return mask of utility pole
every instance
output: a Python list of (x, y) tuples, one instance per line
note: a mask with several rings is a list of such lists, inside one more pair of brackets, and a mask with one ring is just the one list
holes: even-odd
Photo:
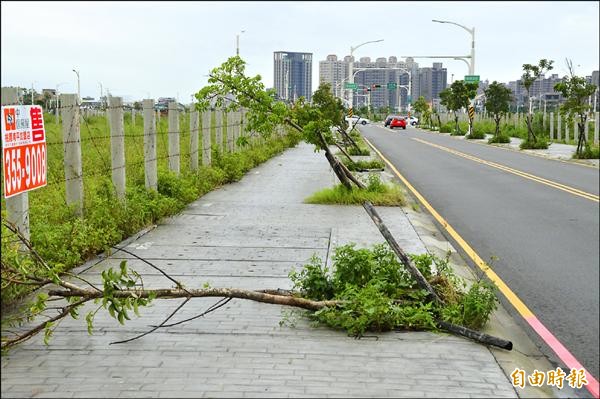
[[(366, 44), (380, 42), (384, 40), (385, 39), (378, 39), (380, 40), (368, 41), (360, 44), (356, 46), (351, 46), (350, 51), (349, 75), (349, 82), (353, 84), (354, 83), (353, 66), (354, 61), (353, 56), (353, 52), (360, 47)], [(353, 89), (350, 89), (349, 96), (349, 107), (351, 111), (353, 108)]]
[(241, 32), (237, 34), (236, 35), (236, 56), (239, 56), (239, 38), (240, 34), (246, 33), (245, 32), (245, 30), (241, 30)]

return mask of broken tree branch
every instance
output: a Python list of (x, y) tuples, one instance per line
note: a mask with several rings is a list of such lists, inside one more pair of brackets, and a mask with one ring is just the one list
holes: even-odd
[(401, 262), (407, 269), (419, 286), (427, 291), (431, 301), (432, 300), (439, 304), (443, 304), (443, 302), (429, 283), (406, 254), (400, 247), (375, 209), (369, 201), (364, 201), (363, 206), (386, 240)]

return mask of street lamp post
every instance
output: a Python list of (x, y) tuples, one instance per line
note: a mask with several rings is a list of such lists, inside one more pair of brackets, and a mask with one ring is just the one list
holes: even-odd
[[(349, 75), (349, 79), (350, 83), (354, 83), (353, 66), (354, 61), (353, 58), (353, 52), (360, 47), (366, 44), (380, 42), (384, 40), (385, 39), (378, 39), (380, 40), (369, 41), (365, 42), (353, 47), (352, 45), (350, 48), (350, 54)], [(353, 89), (350, 89), (349, 96), (349, 107), (351, 111), (353, 107)]]
[(236, 35), (236, 56), (239, 56), (239, 38), (240, 34), (246, 33), (245, 32), (245, 30), (241, 30), (241, 32), (237, 34)]
[(66, 82), (61, 82), (55, 86), (55, 98), (56, 102), (55, 115), (56, 122), (58, 125), (59, 119), (59, 97), (58, 88), (62, 85), (68, 83)]
[(471, 34), (471, 50), (469, 68), (469, 73), (470, 75), (474, 75), (475, 71), (475, 29), (474, 27), (470, 29), (460, 24), (454, 22), (448, 21), (436, 20), (432, 20), (432, 22), (453, 24), (462, 28)]
[(77, 76), (77, 84), (78, 96), (78, 100), (79, 104), (81, 102), (80, 91), (80, 78), (79, 71), (78, 71), (74, 69), (72, 70)]

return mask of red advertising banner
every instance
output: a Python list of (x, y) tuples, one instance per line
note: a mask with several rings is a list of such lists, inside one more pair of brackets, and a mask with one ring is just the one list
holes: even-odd
[(47, 150), (42, 108), (36, 105), (32, 106), (25, 106), (13, 105), (11, 106), (3, 106), (1, 111), (3, 120), (1, 124), (2, 146), (2, 158), (4, 182), (4, 194), (6, 198), (43, 186), (47, 185)]

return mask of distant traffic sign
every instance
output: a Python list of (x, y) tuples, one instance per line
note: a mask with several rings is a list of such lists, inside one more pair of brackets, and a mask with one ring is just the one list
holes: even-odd
[(480, 76), (478, 75), (465, 75), (464, 81), (467, 83), (478, 83), (480, 80)]
[(412, 101), (412, 97), (413, 96), (409, 95), (407, 97), (407, 102), (410, 104)]
[(387, 89), (394, 90), (392, 89), (397, 89), (397, 83), (393, 82), (389, 82), (388, 84), (387, 82)]
[(345, 85), (345, 89), (357, 89), (357, 84), (355, 83), (346, 82)]

